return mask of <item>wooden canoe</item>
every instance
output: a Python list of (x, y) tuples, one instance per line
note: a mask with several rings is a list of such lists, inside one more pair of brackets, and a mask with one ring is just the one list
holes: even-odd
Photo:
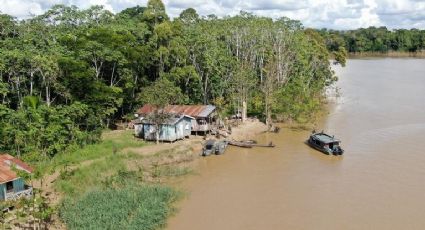
[(229, 144), (234, 146), (246, 148), (259, 147), (275, 147), (275, 145), (271, 142), (268, 144), (267, 145), (259, 144), (249, 141), (248, 142), (242, 141), (230, 141)]
[(252, 144), (243, 142), (235, 141), (231, 141), (227, 144), (234, 146), (245, 148), (252, 148), (253, 146)]

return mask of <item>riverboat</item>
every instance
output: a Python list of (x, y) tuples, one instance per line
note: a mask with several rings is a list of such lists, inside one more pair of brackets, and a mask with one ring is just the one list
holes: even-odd
[(224, 153), (226, 149), (228, 143), (227, 141), (223, 141), (207, 140), (205, 144), (204, 145), (201, 156), (208, 156), (213, 154), (220, 155)]
[(224, 154), (225, 151), (228, 144), (228, 142), (226, 141), (216, 141), (215, 144), (215, 154), (218, 155)]
[(341, 141), (323, 132), (317, 133), (314, 130), (307, 142), (311, 147), (316, 149), (326, 154), (331, 155), (341, 155), (345, 152), (344, 151), (340, 146)]

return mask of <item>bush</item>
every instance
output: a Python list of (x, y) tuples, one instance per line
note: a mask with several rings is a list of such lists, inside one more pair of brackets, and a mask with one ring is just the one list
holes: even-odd
[(121, 189), (111, 189), (95, 191), (90, 192), (80, 198), (73, 200), (69, 199), (64, 201), (60, 210), (60, 216), (66, 224), (69, 229), (128, 229), (149, 230), (161, 228), (165, 227), (167, 218), (173, 211), (172, 204), (178, 197), (179, 193), (171, 188), (163, 186), (156, 186), (140, 185), (135, 187), (127, 186)]

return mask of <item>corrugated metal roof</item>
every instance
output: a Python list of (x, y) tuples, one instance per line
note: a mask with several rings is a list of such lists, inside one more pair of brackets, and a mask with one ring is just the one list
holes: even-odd
[[(195, 119), (194, 118), (189, 116), (184, 115), (180, 115), (182, 116), (172, 117), (163, 122), (162, 124), (173, 125), (174, 125), (179, 122), (179, 121), (185, 117), (187, 117), (191, 119)], [(148, 119), (144, 119), (140, 121), (142, 122), (140, 123), (147, 124), (154, 124), (154, 122)]]
[(200, 112), (198, 116), (201, 117), (207, 117), (212, 113), (215, 111), (216, 107), (211, 105), (206, 105), (206, 106), (202, 112)]
[(18, 159), (8, 154), (0, 154), (0, 183), (3, 183), (15, 180), (16, 179), (20, 177), (11, 168), (12, 164), (16, 166), (17, 169), (27, 171), (25, 172), (32, 173), (33, 169), (25, 163)]
[[(169, 105), (164, 108), (165, 112), (170, 113), (178, 114), (182, 114), (197, 118), (204, 118), (208, 117), (211, 113), (215, 111), (216, 107), (212, 105)], [(152, 113), (155, 109), (155, 107), (149, 104), (148, 104), (146, 105), (145, 105), (137, 111), (137, 113), (146, 115)]]

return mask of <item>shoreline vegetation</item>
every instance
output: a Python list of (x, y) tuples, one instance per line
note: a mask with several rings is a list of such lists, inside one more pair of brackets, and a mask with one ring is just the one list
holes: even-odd
[[(116, 130), (114, 131), (104, 131), (102, 135), (102, 142), (88, 146), (65, 155), (58, 155), (54, 162), (45, 166), (51, 168), (51, 172), (32, 182), (33, 186), (37, 190), (36, 197), (52, 207), (48, 219), (40, 220), (39, 214), (26, 211), (31, 205), (25, 200), (17, 205), (15, 210), (4, 217), (5, 222), (1, 223), (0, 227), (31, 227), (32, 220), (39, 222), (37, 226), (53, 229), (87, 229), (87, 225), (96, 228), (126, 226), (130, 228), (139, 225), (139, 229), (156, 229), (165, 227), (168, 217), (177, 211), (175, 206), (177, 201), (186, 194), (175, 188), (174, 184), (186, 176), (195, 173), (194, 164), (200, 157), (203, 139), (200, 135), (180, 142), (155, 144), (142, 141), (132, 136), (133, 130)], [(249, 119), (243, 123), (236, 123), (229, 138), (237, 140), (253, 139), (258, 135), (268, 131), (268, 126), (256, 119)], [(128, 211), (136, 218), (130, 220), (126, 218)], [(136, 204), (132, 201), (141, 200)], [(143, 216), (139, 221), (137, 216)], [(146, 210), (147, 205), (152, 208)], [(132, 204), (127, 206), (128, 201)]]
[(353, 30), (333, 30), (323, 29), (317, 30), (324, 39), (328, 50), (337, 58), (339, 53), (346, 53), (350, 58), (361, 57), (408, 57), (423, 58), (425, 55), (425, 30), (414, 29), (398, 29), (390, 30), (385, 27), (370, 27), (368, 28), (361, 28)]
[(379, 52), (362, 52), (352, 53), (348, 53), (348, 58), (360, 58), (375, 57), (379, 58), (380, 57), (386, 58), (384, 57), (404, 58), (425, 58), (425, 52), (424, 50), (422, 51), (413, 52), (399, 51)]
[(215, 15), (201, 16), (192, 8), (184, 9), (178, 17), (170, 19), (161, 0), (149, 0), (146, 6), (136, 6), (114, 14), (101, 6), (79, 9), (74, 6), (56, 5), (43, 14), (22, 20), (0, 13), (0, 151), (16, 156), (35, 167), (33, 175), (25, 176), (26, 182), (35, 188), (34, 198), (11, 203), (0, 203), (0, 207), (13, 206), (11, 213), (0, 212), (0, 228), (78, 229), (129, 228), (151, 230), (164, 228), (170, 215), (176, 212), (175, 201), (185, 195), (172, 186), (172, 182), (194, 173), (192, 165), (199, 157), (202, 147), (203, 137), (195, 137), (175, 143), (163, 143), (156, 145), (135, 138), (130, 130), (104, 131), (118, 123), (131, 121), (137, 108), (148, 103), (160, 108), (173, 104), (214, 104), (220, 117), (224, 118), (237, 114), (259, 118), (232, 128), (232, 138), (236, 140), (250, 139), (263, 132), (275, 122), (285, 122), (284, 128), (307, 129), (324, 114), (323, 109), (326, 104), (326, 91), (338, 80), (331, 68), (330, 57), (343, 66), (347, 57), (425, 57), (425, 32), (421, 30), (398, 30), (390, 31), (383, 27), (344, 31), (305, 29), (300, 22), (285, 17), (276, 19), (241, 12), (237, 15), (220, 18)]
[[(160, 108), (172, 104), (213, 104), (221, 118), (238, 114), (259, 118), (235, 128), (232, 138), (244, 139), (264, 131), (276, 121), (290, 121), (307, 125), (325, 105), (326, 89), (337, 81), (328, 59), (333, 55), (339, 64), (344, 65), (347, 52), (341, 48), (334, 50), (328, 49), (326, 39), (317, 30), (305, 28), (300, 22), (286, 18), (273, 19), (242, 12), (238, 15), (220, 18), (214, 15), (201, 16), (192, 8), (184, 9), (178, 17), (170, 19), (161, 0), (149, 0), (146, 6), (131, 7), (115, 14), (98, 5), (82, 10), (74, 6), (56, 5), (43, 14), (23, 20), (0, 14), (0, 126), (0, 150), (18, 157), (35, 167), (33, 175), (26, 177), (27, 183), (36, 187), (33, 199), (14, 203), (15, 210), (0, 219), (0, 227), (65, 229), (83, 229), (89, 222), (93, 228), (142, 225), (146, 230), (163, 228), (167, 217), (174, 212), (173, 203), (182, 195), (167, 183), (192, 172), (191, 163), (198, 157), (202, 147), (202, 138), (198, 137), (170, 144), (165, 143), (156, 145), (134, 138), (131, 131), (104, 131), (116, 124), (132, 120), (137, 109), (148, 103)], [(96, 222), (102, 215), (109, 215), (105, 223)], [(129, 211), (121, 204), (132, 204)], [(147, 202), (135, 205), (134, 200)]]

